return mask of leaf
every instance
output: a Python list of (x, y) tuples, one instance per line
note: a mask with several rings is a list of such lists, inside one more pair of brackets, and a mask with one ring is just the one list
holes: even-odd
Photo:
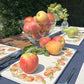
[(45, 56), (49, 56), (49, 53), (46, 49), (44, 53)]
[(23, 53), (27, 53), (30, 52), (35, 53), (40, 55), (43, 54), (46, 56), (49, 56), (49, 53), (44, 46), (42, 49), (41, 46), (39, 49), (37, 46), (33, 45), (30, 45), (23, 48)]
[(37, 54), (41, 55), (42, 53), (43, 55), (43, 51), (38, 51)]
[(30, 45), (23, 48), (23, 53), (25, 53), (30, 52), (36, 48), (36, 46), (34, 45)]

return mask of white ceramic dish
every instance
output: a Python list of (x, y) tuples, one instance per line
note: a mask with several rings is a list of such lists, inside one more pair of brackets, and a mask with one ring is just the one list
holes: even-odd
[(69, 38), (67, 34), (65, 33), (60, 36), (63, 36), (65, 40), (65, 43), (75, 45), (79, 46), (83, 39), (84, 39), (84, 35), (81, 31), (78, 35), (73, 38)]
[[(20, 55), (22, 51), (20, 48), (15, 47), (2, 44), (0, 44), (0, 64), (4, 63), (6, 60), (10, 59), (11, 56), (15, 56), (12, 54), (16, 54)], [(19, 53), (16, 53), (17, 52)]]
[[(27, 74), (22, 71), (19, 65), (19, 61), (16, 62), (9, 67), (5, 69), (2, 71), (1, 72), (1, 76), (5, 77), (6, 78), (21, 84), (54, 84), (57, 80), (65, 68), (69, 63), (73, 57), (76, 52), (76, 50), (71, 48), (66, 48), (66, 50), (63, 50), (60, 55), (56, 56), (54, 56), (50, 55), (49, 57), (42, 55), (38, 55), (39, 59), (39, 62), (38, 69), (36, 70), (37, 71), (31, 74)], [(40, 77), (44, 79), (39, 81), (39, 77), (37, 80), (38, 81), (34, 80), (31, 82), (26, 81), (25, 78), (21, 77), (21, 74), (26, 74), (27, 76), (31, 76), (30, 75), (34, 77), (34, 79), (36, 79), (36, 77), (40, 76)], [(54, 71), (52, 75), (52, 73), (48, 73), (48, 77), (47, 75), (46, 77), (44, 74), (48, 69), (48, 72), (50, 71)], [(14, 66), (17, 65), (18, 65), (18, 68)], [(14, 71), (15, 70), (17, 71)], [(22, 78), (24, 79), (21, 79)]]

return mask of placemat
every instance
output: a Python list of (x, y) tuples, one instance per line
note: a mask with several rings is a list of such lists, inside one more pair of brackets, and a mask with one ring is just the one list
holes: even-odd
[[(19, 61), (16, 62), (9, 67), (5, 69), (1, 72), (1, 76), (5, 77), (6, 78), (14, 81), (21, 84), (54, 84), (57, 80), (65, 68), (69, 63), (73, 57), (76, 51), (76, 50), (71, 48), (67, 48), (61, 52), (58, 56), (54, 56), (50, 55), (49, 57), (42, 55), (38, 55), (39, 61), (38, 69), (36, 70), (37, 71), (31, 74), (27, 74), (22, 71), (19, 64)], [(27, 81), (29, 80), (28, 77), (31, 76), (35, 79), (31, 82)]]
[(11, 55), (12, 57), (14, 53), (16, 56), (18, 53), (18, 57), (22, 52), (23, 51), (19, 48), (15, 47), (2, 44), (0, 44), (0, 64), (1, 64), (10, 59)]

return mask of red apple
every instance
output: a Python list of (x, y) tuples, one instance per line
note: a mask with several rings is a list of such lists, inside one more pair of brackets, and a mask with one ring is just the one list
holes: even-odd
[(24, 19), (24, 23), (33, 21), (34, 20), (33, 17), (29, 16)]
[(20, 66), (22, 70), (26, 73), (30, 73), (28, 74), (35, 72), (37, 70), (38, 66), (38, 58), (37, 54), (31, 53), (24, 53), (20, 58)]
[(25, 23), (23, 29), (25, 33), (29, 33), (30, 31), (30, 23), (26, 22), (28, 23)]
[(51, 29), (51, 23), (46, 23), (48, 24), (41, 24), (41, 34), (46, 35), (48, 34), (50, 29)]
[(37, 21), (36, 16), (33, 17), (34, 21), (38, 22)]
[(50, 22), (49, 21), (49, 19), (46, 12), (44, 11), (40, 11), (38, 12), (37, 12), (36, 16), (37, 22), (41, 24), (46, 23)]
[(51, 39), (51, 38), (47, 36), (45, 37), (40, 38), (40, 42), (39, 40), (40, 47), (42, 47), (46, 45)]
[(41, 32), (37, 32), (37, 33), (34, 34), (33, 32), (32, 37), (34, 39), (39, 39), (43, 36), (39, 33)]
[(65, 39), (61, 36), (56, 36), (51, 40), (54, 40), (60, 42), (62, 46), (62, 49), (65, 45)]
[(34, 34), (38, 33), (41, 29), (40, 25), (36, 22), (35, 21), (31, 21), (33, 22), (30, 22), (30, 31)]
[(52, 40), (50, 41), (46, 44), (46, 49), (49, 53), (53, 55), (57, 55), (61, 53), (62, 49), (62, 47), (61, 43), (57, 41)]
[(30, 32), (35, 34), (36, 33), (40, 31), (41, 29), (40, 25), (36, 22), (34, 21), (29, 22), (31, 23), (26, 22), (28, 23), (24, 24), (24, 26), (23, 30), (26, 32)]
[(55, 20), (54, 16), (52, 15), (54, 14), (48, 13), (47, 14), (50, 22), (54, 22)]

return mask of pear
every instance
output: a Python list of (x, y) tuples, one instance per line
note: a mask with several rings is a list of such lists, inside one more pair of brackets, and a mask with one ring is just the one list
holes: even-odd
[(63, 31), (67, 33), (65, 34), (67, 34), (69, 38), (72, 38), (78, 35), (79, 31), (79, 29), (75, 27), (71, 27), (73, 28), (64, 29)]
[(66, 28), (68, 29), (64, 29), (62, 30), (66, 33), (68, 33), (68, 32), (70, 28)]

